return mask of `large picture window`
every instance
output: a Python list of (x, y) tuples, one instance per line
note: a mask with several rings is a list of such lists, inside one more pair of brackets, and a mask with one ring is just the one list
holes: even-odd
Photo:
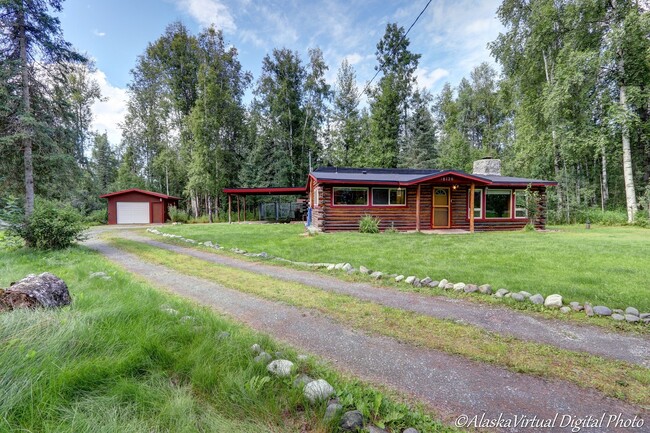
[(511, 190), (506, 190), (488, 189), (486, 193), (485, 214), (485, 218), (495, 218), (504, 219), (511, 218), (511, 198), (512, 194)]
[[(482, 218), (482, 199), (483, 191), (480, 189), (478, 189), (474, 191), (474, 217), (479, 219)], [(468, 214), (469, 216), (470, 208), (470, 203), (468, 198)]]
[(342, 187), (333, 187), (333, 204), (339, 206), (368, 206), (368, 188)]
[(406, 189), (402, 188), (372, 188), (372, 202), (373, 206), (404, 206), (406, 203)]
[(526, 191), (522, 190), (518, 190), (514, 192), (515, 196), (515, 218), (528, 218), (527, 203)]

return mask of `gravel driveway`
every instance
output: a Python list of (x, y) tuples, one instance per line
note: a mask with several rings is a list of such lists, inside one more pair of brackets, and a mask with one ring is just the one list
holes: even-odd
[[(573, 417), (585, 418), (589, 416), (597, 418), (621, 415), (623, 419), (633, 419), (635, 415), (648, 419), (648, 412), (636, 406), (606, 397), (594, 390), (582, 389), (570, 383), (528, 376), (436, 351), (399, 343), (394, 339), (357, 332), (312, 311), (262, 299), (224, 287), (215, 283), (181, 274), (167, 268), (143, 261), (136, 256), (110, 246), (98, 239), (90, 239), (87, 244), (127, 270), (143, 277), (156, 286), (192, 299), (225, 313), (259, 331), (328, 360), (338, 369), (352, 373), (362, 379), (387, 386), (415, 397), (437, 412), (445, 421), (452, 422), (465, 414), (469, 417), (485, 415), (487, 419), (518, 420), (535, 418), (553, 420), (557, 415), (555, 428), (511, 426), (494, 429), (501, 431), (570, 431), (570, 427), (560, 428), (561, 420)], [(589, 431), (643, 431), (602, 424), (600, 428)]]

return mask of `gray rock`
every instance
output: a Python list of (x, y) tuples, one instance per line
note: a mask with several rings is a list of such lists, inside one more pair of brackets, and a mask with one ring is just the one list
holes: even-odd
[(529, 296), (529, 301), (534, 304), (537, 305), (542, 305), (544, 302), (544, 297), (540, 294), (536, 294), (530, 297)]
[(456, 291), (463, 291), (465, 288), (465, 283), (461, 282), (460, 282), (453, 285), (453, 289)]
[(526, 291), (520, 291), (519, 293), (525, 297), (525, 298), (529, 298), (533, 295), (532, 294)]
[(427, 285), (430, 287), (434, 288), (439, 287), (440, 282), (435, 280), (433, 281), (432, 281)]
[(570, 306), (573, 311), (581, 311), (585, 308), (578, 302), (574, 301), (569, 303)]
[(350, 272), (353, 268), (351, 264), (349, 263), (345, 263), (341, 269), (347, 272)]
[(616, 321), (621, 321), (625, 320), (625, 317), (622, 315), (618, 313), (615, 313), (611, 315), (611, 318)]
[(593, 306), (593, 311), (596, 315), (601, 316), (610, 316), (612, 313), (611, 309), (605, 306), (595, 306), (594, 308)]
[(493, 290), (492, 291), (492, 286), (488, 284), (484, 284), (480, 286), (479, 287), (479, 292), (483, 294), (490, 295), (492, 294)]
[(364, 266), (360, 266), (359, 268), (359, 272), (363, 274), (371, 274), (371, 270), (367, 268)]
[(344, 431), (351, 431), (353, 432), (364, 427), (364, 421), (363, 414), (357, 410), (351, 411), (345, 412), (341, 418), (340, 424), (340, 428)]
[(342, 269), (345, 264), (346, 263), (337, 263), (334, 267), (334, 269), (338, 270)]
[(341, 404), (337, 403), (330, 403), (327, 407), (325, 413), (324, 418), (323, 418), (325, 422), (328, 422), (335, 418), (338, 414), (342, 411), (343, 407)]
[(370, 274), (371, 277), (377, 280), (381, 279), (383, 277), (383, 273), (378, 271), (375, 271)]
[(421, 280), (420, 280), (417, 278), (416, 278), (413, 283), (413, 286), (416, 287), (421, 287), (422, 285)]
[(439, 282), (438, 286), (439, 288), (444, 289), (449, 282), (445, 279), (443, 279)]
[(413, 428), (409, 428), (405, 429), (402, 433), (419, 433), (419, 431), (417, 429)]
[(399, 275), (395, 277), (395, 282), (399, 282), (405, 279), (404, 275)]
[(465, 293), (473, 293), (479, 291), (479, 287), (473, 284), (468, 284), (466, 285), (465, 285), (464, 289), (463, 289)]
[(264, 258), (269, 258), (269, 254), (265, 252), (261, 252), (260, 254), (259, 252), (259, 257)]
[(432, 281), (433, 280), (429, 277), (426, 277), (420, 281), (421, 285), (424, 286), (428, 286)]
[(594, 316), (594, 312), (593, 308), (590, 303), (585, 303), (584, 305), (584, 309), (586, 316), (590, 317)]
[(642, 319), (645, 319), (650, 318), (650, 313), (642, 313), (638, 316)]
[(349, 273), (350, 275), (355, 273), (358, 271), (354, 268), (352, 268), (346, 271), (348, 275)]
[(307, 361), (309, 359), (308, 355), (307, 355), (302, 354), (297, 356), (297, 360), (303, 362)]
[(625, 314), (625, 320), (630, 323), (635, 323), (640, 321), (640, 319), (638, 316), (631, 314)]
[(552, 294), (547, 297), (544, 301), (544, 306), (548, 308), (561, 308), (563, 304), (563, 299), (561, 295), (557, 294)]
[(288, 360), (275, 360), (270, 363), (267, 367), (268, 371), (280, 377), (286, 377), (290, 375), (294, 366), (292, 362)]
[(511, 298), (515, 300), (515, 301), (522, 302), (526, 299), (521, 293), (512, 293), (511, 296)]
[(388, 433), (387, 430), (385, 430), (373, 425), (368, 425), (364, 430), (364, 432), (373, 433)]
[(195, 320), (194, 317), (190, 316), (182, 316), (180, 319), (180, 321), (184, 323), (187, 322), (193, 322)]
[(336, 265), (332, 264), (331, 264), (327, 266), (327, 270), (334, 270)]
[(446, 285), (445, 283), (444, 289), (446, 290), (450, 290), (454, 289), (454, 284), (452, 283), (447, 283)]
[(625, 310), (625, 314), (631, 314), (629, 315), (639, 316), (639, 310), (633, 307), (627, 307)]
[(266, 363), (270, 361), (271, 361), (272, 357), (271, 355), (264, 351), (262, 352), (254, 358), (254, 362), (259, 363)]
[(571, 308), (567, 306), (564, 306), (560, 308), (560, 311), (564, 314), (570, 313), (572, 310)]
[(206, 241), (202, 244), (205, 246), (208, 247), (212, 247), (215, 245), (210, 241)]
[(509, 292), (505, 294), (504, 297), (506, 298), (510, 298), (512, 294), (513, 293)]
[(645, 324), (649, 324), (650, 322), (650, 317), (642, 319), (641, 319)]
[(319, 379), (310, 382), (306, 384), (303, 391), (306, 398), (312, 403), (323, 400), (331, 396), (335, 391), (333, 387), (329, 383), (323, 379)]
[(626, 313), (621, 309), (612, 309), (612, 312), (615, 313), (623, 315)]
[(501, 298), (508, 294), (509, 292), (508, 290), (504, 288), (499, 288), (495, 294), (495, 297), (500, 298)]
[(300, 374), (294, 381), (293, 383), (294, 387), (299, 388), (304, 388), (305, 385), (313, 381), (314, 379), (309, 376), (304, 374)]
[(218, 339), (225, 339), (229, 337), (230, 337), (230, 332), (225, 331), (221, 331), (217, 336)]
[(256, 354), (262, 353), (263, 350), (262, 349), (260, 345), (256, 343), (251, 346), (251, 351), (254, 353), (258, 353)]
[(46, 272), (39, 275), (30, 274), (5, 290), (0, 290), (0, 305), (5, 305), (7, 309), (31, 307), (43, 307), (47, 308), (60, 307), (71, 304), (71, 300), (67, 285), (62, 279), (50, 273)]
[(170, 307), (166, 307), (168, 308), (163, 308), (160, 310), (168, 314), (173, 315), (178, 315), (179, 313), (178, 311)]
[(413, 276), (409, 276), (405, 279), (405, 283), (410, 284), (414, 284), (414, 283), (417, 278), (418, 277)]

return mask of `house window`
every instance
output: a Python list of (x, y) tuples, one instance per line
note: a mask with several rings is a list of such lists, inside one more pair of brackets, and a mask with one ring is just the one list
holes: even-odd
[[(474, 192), (474, 217), (479, 219), (482, 218), (482, 197), (483, 191), (480, 189), (476, 189)], [(468, 199), (468, 214), (469, 216), (470, 208), (470, 204)]]
[(372, 193), (372, 202), (373, 206), (404, 206), (406, 203), (406, 189), (402, 188), (373, 188)]
[(343, 206), (368, 206), (368, 188), (342, 187), (333, 187), (333, 204)]
[(514, 192), (515, 198), (515, 218), (528, 218), (527, 201), (526, 191), (522, 190), (518, 190)]
[(505, 219), (511, 217), (511, 198), (512, 194), (511, 190), (505, 190), (489, 189), (486, 193), (485, 214), (485, 218), (494, 218)]

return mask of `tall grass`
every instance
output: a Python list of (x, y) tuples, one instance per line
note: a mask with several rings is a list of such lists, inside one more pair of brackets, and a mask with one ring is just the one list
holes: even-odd
[[(340, 380), (335, 373), (311, 361), (299, 363), (293, 351), (190, 302), (157, 291), (116, 268), (96, 254), (77, 248), (59, 252), (39, 253), (24, 251), (11, 254), (0, 252), (0, 286), (5, 287), (28, 273), (53, 272), (66, 281), (73, 297), (72, 306), (57, 310), (15, 311), (0, 315), (0, 431), (65, 432), (259, 432), (328, 431), (329, 427), (322, 422), (323, 405), (306, 405), (300, 390), (292, 386), (291, 379), (259, 380), (268, 375), (264, 365), (254, 363), (250, 345), (258, 343), (271, 353), (280, 350), (298, 365), (300, 372), (328, 379), (345, 398), (348, 387), (369, 400), (378, 392)], [(392, 404), (385, 410), (398, 410), (407, 422), (422, 426), (426, 432), (440, 428), (424, 415), (412, 414), (404, 405)], [(112, 275), (110, 280), (89, 279), (89, 274), (100, 270)], [(165, 307), (177, 310), (177, 315), (166, 312)]]

